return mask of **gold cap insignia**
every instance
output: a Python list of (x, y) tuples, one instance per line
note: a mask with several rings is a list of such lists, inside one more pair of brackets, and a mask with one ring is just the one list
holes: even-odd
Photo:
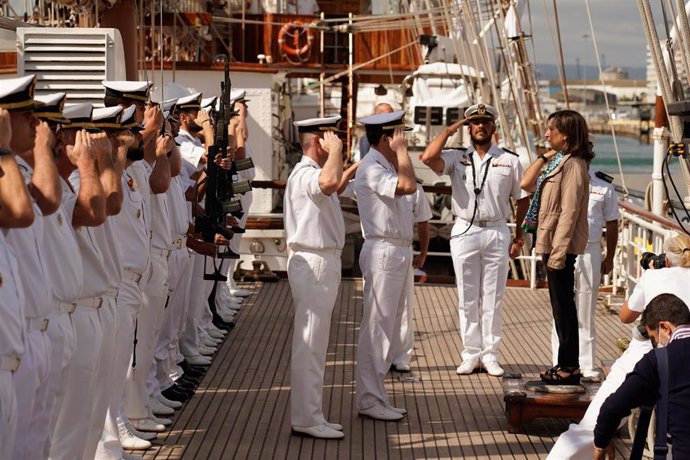
[(480, 115), (485, 115), (486, 113), (486, 108), (484, 104), (479, 104), (477, 112)]

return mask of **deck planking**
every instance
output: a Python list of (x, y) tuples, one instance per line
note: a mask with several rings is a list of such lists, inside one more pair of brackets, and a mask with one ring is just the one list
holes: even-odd
[[(293, 318), (289, 285), (285, 279), (275, 283), (248, 285), (253, 291), (239, 314), (236, 327), (221, 346), (195, 397), (175, 414), (173, 426), (158, 438), (154, 448), (145, 453), (145, 459), (361, 459), (465, 458), (482, 459), (508, 458), (531, 459), (544, 458), (560, 433), (567, 428), (566, 420), (538, 419), (525, 426), (525, 434), (507, 433), (501, 380), (482, 373), (459, 377), (454, 372), (460, 361), (456, 288), (443, 285), (417, 285), (415, 289), (415, 351), (411, 374), (390, 373), (386, 383), (393, 405), (408, 409), (408, 416), (399, 423), (386, 423), (358, 417), (355, 408), (355, 369), (357, 337), (362, 310), (362, 279), (347, 279), (342, 282), (333, 315), (325, 376), (324, 409), (328, 419), (343, 424), (346, 437), (343, 441), (324, 441), (290, 435), (289, 370)], [(536, 376), (551, 360), (551, 314), (547, 291), (508, 287), (504, 301), (504, 332), (501, 361), (506, 372)], [(596, 314), (597, 333), (597, 362), (619, 356), (615, 339), (629, 336), (629, 329), (599, 305)], [(621, 456), (628, 457), (630, 443), (625, 439), (616, 439), (615, 446)]]

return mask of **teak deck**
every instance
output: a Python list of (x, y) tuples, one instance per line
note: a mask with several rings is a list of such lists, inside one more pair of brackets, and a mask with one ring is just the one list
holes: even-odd
[[(411, 374), (390, 373), (386, 383), (394, 406), (407, 408), (408, 416), (399, 423), (388, 423), (359, 418), (354, 407), (354, 376), (357, 337), (362, 308), (362, 283), (360, 279), (343, 280), (333, 315), (325, 381), (324, 410), (329, 420), (343, 424), (346, 437), (341, 441), (327, 441), (291, 436), (290, 431), (289, 406), (292, 317), (290, 290), (286, 279), (275, 283), (248, 285), (254, 292), (245, 302), (235, 327), (219, 350), (196, 395), (175, 415), (173, 427), (158, 437), (157, 446), (144, 454), (147, 459), (280, 459), (459, 458), (544, 458), (559, 434), (567, 428), (567, 420), (540, 418), (525, 425), (522, 434), (509, 434), (501, 379), (483, 373), (460, 377), (454, 371), (460, 363), (456, 289), (452, 286), (416, 285), (415, 352)], [(522, 288), (508, 288), (504, 308), (504, 335), (501, 360), (506, 372), (523, 374), (527, 379), (534, 379), (551, 360), (551, 316), (547, 291)], [(597, 362), (618, 356), (615, 339), (629, 336), (629, 328), (599, 306), (596, 315), (598, 337)], [(630, 444), (627, 437), (614, 441), (619, 454), (627, 459)]]

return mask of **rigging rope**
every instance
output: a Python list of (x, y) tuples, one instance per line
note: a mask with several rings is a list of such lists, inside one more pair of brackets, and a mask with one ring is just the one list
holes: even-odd
[(596, 58), (599, 71), (600, 80), (604, 94), (604, 98), (606, 106), (608, 119), (612, 137), (614, 149), (616, 156), (617, 163), (621, 180), (621, 184), (627, 197), (629, 193), (625, 180), (625, 176), (622, 167), (621, 158), (614, 127), (612, 123), (610, 123), (611, 119), (611, 112), (608, 94), (603, 77), (601, 61), (595, 32), (593, 24), (589, 2), (589, 0), (585, 0), (586, 9)]

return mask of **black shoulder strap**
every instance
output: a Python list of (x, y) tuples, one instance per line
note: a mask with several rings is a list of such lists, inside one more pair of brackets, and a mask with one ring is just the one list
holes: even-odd
[(507, 153), (513, 155), (517, 157), (519, 157), (520, 156), (516, 153), (504, 147), (503, 146), (502, 150)]
[(646, 444), (649, 427), (654, 407), (650, 406), (641, 406), (639, 416), (629, 460), (642, 460)]
[(665, 460), (668, 452), (667, 441), (668, 412), (669, 394), (669, 380), (668, 353), (666, 348), (655, 348), (655, 353), (657, 360), (657, 367), (660, 384), (659, 391), (659, 397), (656, 408), (656, 427), (654, 451), (654, 460)]

